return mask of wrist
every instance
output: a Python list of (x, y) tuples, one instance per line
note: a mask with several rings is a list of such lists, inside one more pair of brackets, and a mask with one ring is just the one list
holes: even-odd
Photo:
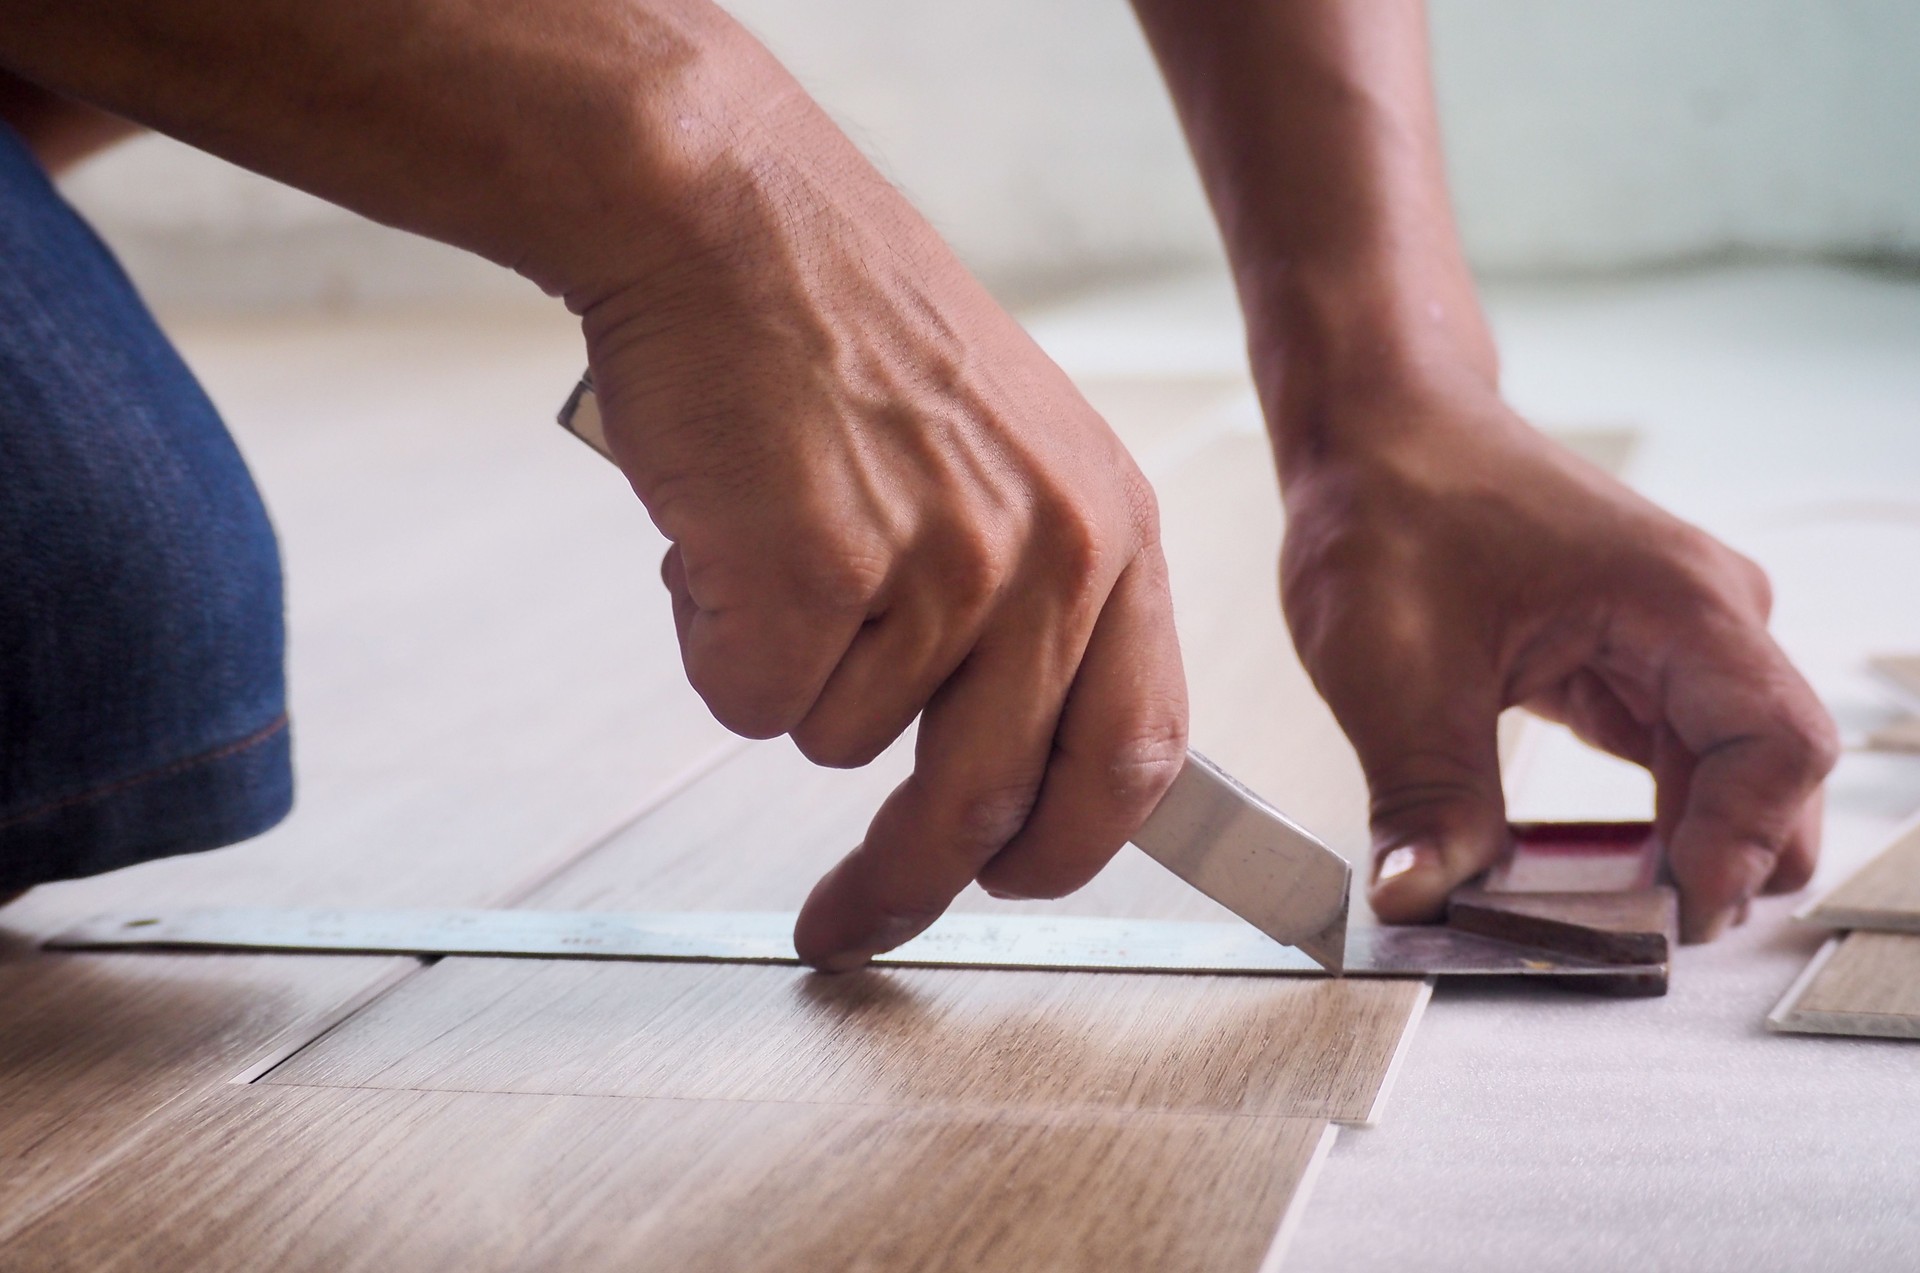
[(1496, 348), (1465, 270), (1411, 268), (1383, 254), (1336, 262), (1291, 262), (1258, 272), (1240, 269), (1240, 289), (1247, 314), (1252, 368), (1284, 481), (1302, 467), (1387, 446), (1435, 414), (1408, 405), (1450, 398), (1497, 401), (1499, 369)]
[(802, 222), (812, 210), (809, 189), (853, 186), (865, 160), (762, 45), (717, 7), (700, 3), (663, 6), (662, 29), (648, 34), (648, 60), (608, 58), (583, 96), (597, 103), (573, 144), (512, 259), (514, 267), (584, 316), (617, 296), (669, 300), (684, 275), (718, 263), (740, 265), (766, 252), (766, 231), (772, 221)]

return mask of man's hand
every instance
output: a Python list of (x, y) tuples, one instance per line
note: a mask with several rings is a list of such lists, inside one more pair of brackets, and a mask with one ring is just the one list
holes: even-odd
[(1819, 841), (1820, 784), (1836, 757), (1835, 733), (1823, 709), (1767, 633), (1768, 581), (1751, 562), (1657, 508), (1527, 427), (1488, 390), (1467, 384), (1444, 391), (1384, 390), (1338, 409), (1373, 416), (1366, 447), (1296, 461), (1289, 474), (1281, 591), (1304, 663), (1356, 747), (1370, 785), (1376, 874), (1371, 901), (1383, 920), (1403, 922), (1436, 918), (1450, 889), (1491, 864), (1507, 842), (1494, 728), (1501, 709), (1518, 704), (1571, 727), (1582, 739), (1650, 769), (1657, 782), (1657, 825), (1682, 897), (1684, 934), (1705, 941), (1740, 919), (1757, 892), (1798, 890), (1810, 876)]
[(581, 0), (549, 5), (478, 5), (459, 0), (372, 0), (342, 8), (285, 0), (0, 0), (0, 55), (32, 82), (147, 124), (389, 223), (471, 249), (521, 272), (582, 314), (611, 449), (673, 547), (664, 565), (689, 675), (721, 721), (749, 736), (791, 735), (814, 760), (863, 764), (920, 717), (916, 770), (876, 817), (866, 840), (815, 889), (795, 934), (800, 953), (821, 966), (848, 967), (915, 934), (973, 879), (1006, 894), (1053, 896), (1083, 884), (1144, 821), (1184, 759), (1185, 696), (1151, 491), (1106, 425), (761, 45), (709, 0)]
[(1283, 562), (1283, 601), (1305, 664), (1357, 748), (1372, 790), (1378, 873), (1372, 900), (1384, 919), (1434, 918), (1451, 887), (1490, 863), (1506, 841), (1494, 730), (1502, 707), (1522, 704), (1651, 769), (1658, 786), (1657, 818), (1682, 895), (1685, 934), (1704, 940), (1739, 918), (1755, 892), (1802, 885), (1817, 852), (1819, 784), (1835, 758), (1834, 732), (1821, 707), (1766, 633), (1767, 582), (1753, 565), (1540, 438), (1499, 401), (1497, 358), (1451, 218), (1429, 77), (1425, 11), (1420, 1), (1133, 0), (1178, 105), (1232, 259), (1289, 515)]
[(801, 914), (795, 941), (803, 958), (824, 968), (850, 967), (919, 933), (972, 880), (1005, 896), (1056, 897), (1084, 884), (1144, 821), (1183, 762), (1187, 704), (1151, 490), (1113, 434), (1058, 370), (953, 259), (932, 231), (803, 98), (762, 114), (806, 129), (758, 155), (720, 155), (704, 176), (679, 264), (604, 293), (585, 313), (593, 376), (613, 452), (671, 546), (663, 565), (688, 675), (722, 724), (752, 738), (789, 734), (812, 761), (837, 766), (865, 765), (919, 718), (915, 772), (884, 802), (863, 843), (818, 884)]

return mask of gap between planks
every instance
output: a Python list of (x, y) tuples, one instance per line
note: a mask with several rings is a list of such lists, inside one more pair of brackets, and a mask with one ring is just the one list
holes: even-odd
[[(495, 909), (512, 908), (537, 893), (574, 866), (741, 753), (748, 744), (741, 742), (719, 748), (673, 777), (665, 785), (604, 830), (559, 853), (489, 904)], [(280, 1038), (228, 1080), (228, 1084), (247, 1085), (262, 1078), (419, 973), (432, 966), (438, 959), (405, 959), (314, 1020)]]

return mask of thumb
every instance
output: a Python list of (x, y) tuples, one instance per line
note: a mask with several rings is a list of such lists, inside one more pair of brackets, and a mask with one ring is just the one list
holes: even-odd
[(1508, 835), (1497, 745), (1498, 699), (1489, 687), (1469, 685), (1443, 675), (1420, 677), (1417, 673), (1386, 692), (1376, 682), (1367, 709), (1355, 713), (1347, 727), (1369, 784), (1373, 863), (1369, 900), (1380, 919), (1391, 924), (1439, 919), (1452, 889), (1490, 866), (1507, 847)]

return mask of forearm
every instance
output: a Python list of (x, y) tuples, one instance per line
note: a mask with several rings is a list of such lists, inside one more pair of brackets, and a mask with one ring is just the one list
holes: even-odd
[(1497, 377), (1496, 356), (1456, 235), (1446, 188), (1428, 70), (1424, 10), (1417, 0), (1134, 0), (1174, 99), (1227, 246), (1248, 323), (1255, 370), (1285, 476), (1295, 455), (1342, 444), (1348, 430), (1388, 427), (1387, 420), (1331, 410), (1331, 403), (1371, 384), (1433, 375)]
[(662, 269), (724, 233), (699, 219), (722, 219), (745, 186), (766, 181), (765, 154), (846, 166), (849, 148), (766, 51), (705, 0), (562, 0), (536, 5), (500, 5), (471, 0), (374, 0), (340, 7), (299, 0), (0, 0), (0, 61), (27, 79), (141, 123), (379, 220), (472, 250), (519, 271), (581, 308), (651, 270)]
[(48, 172), (60, 173), (137, 130), (137, 126), (92, 107), (68, 99), (0, 70), (0, 119), (19, 133)]

